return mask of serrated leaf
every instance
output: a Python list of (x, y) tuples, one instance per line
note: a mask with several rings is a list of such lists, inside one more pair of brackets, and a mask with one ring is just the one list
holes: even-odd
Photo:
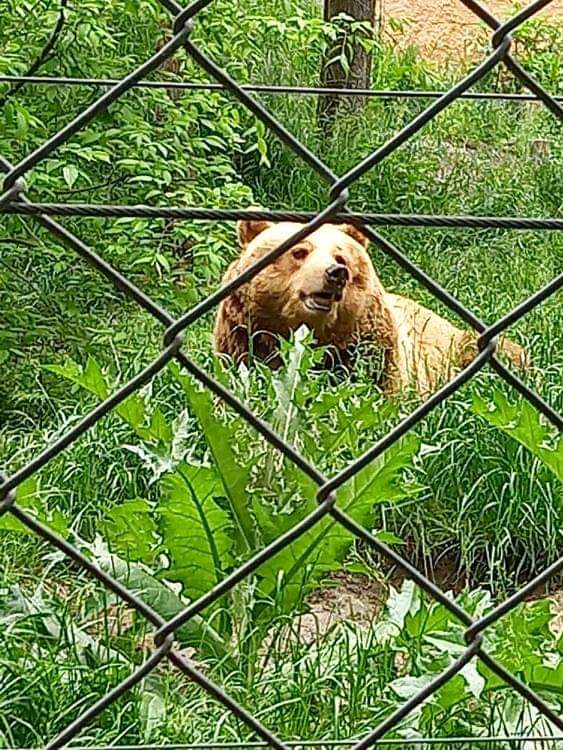
[(109, 390), (104, 376), (98, 363), (91, 357), (89, 357), (85, 367), (81, 368), (78, 364), (71, 360), (66, 361), (63, 365), (44, 365), (43, 369), (63, 377), (79, 385), (99, 398), (103, 401), (109, 394)]
[[(155, 406), (151, 414), (151, 421), (148, 427), (144, 427), (147, 411), (146, 405), (142, 396), (134, 392), (116, 407), (115, 411), (133, 430), (143, 441), (163, 442), (167, 447), (171, 441), (172, 431), (160, 409)], [(90, 356), (84, 369), (76, 363), (69, 360), (63, 365), (45, 365), (44, 369), (70, 380), (96, 396), (101, 400), (105, 400), (111, 393), (105, 377), (97, 361)]]
[(228, 513), (217, 504), (215, 498), (224, 494), (221, 481), (213, 468), (182, 463), (175, 472), (164, 477), (162, 483), (164, 496), (158, 506), (159, 527), (162, 534), (163, 544), (170, 558), (170, 564), (165, 574), (168, 580), (182, 582), (184, 594), (192, 598), (197, 598), (207, 592), (221, 580), (232, 561), (231, 551), (232, 543), (232, 522)]
[(109, 394), (109, 390), (100, 366), (94, 358), (89, 357), (83, 372), (81, 380), (85, 388), (96, 395), (102, 400), (106, 399)]
[(468, 698), (467, 690), (462, 677), (458, 674), (453, 677), (434, 694), (433, 699), (442, 709), (449, 710)]
[(155, 408), (151, 415), (150, 424), (148, 431), (156, 440), (165, 444), (170, 444), (172, 440), (172, 427), (167, 421), (159, 408)]
[[(64, 537), (68, 535), (70, 520), (59, 509), (49, 509), (41, 499), (38, 494), (37, 478), (33, 476), (23, 481), (16, 489), (15, 492), (17, 505), (60, 536)], [(0, 516), (0, 530), (12, 531), (34, 536), (33, 532), (9, 512)]]
[(199, 390), (188, 376), (181, 374), (177, 368), (172, 368), (186, 395), (191, 409), (199, 421), (212, 457), (217, 474), (223, 486), (224, 493), (229, 502), (234, 527), (233, 531), (237, 553), (247, 553), (256, 548), (255, 523), (250, 509), (251, 505), (247, 492), (250, 476), (250, 468), (239, 463), (231, 447), (235, 438), (233, 432), (216, 417), (212, 396), (205, 390)]
[[(354, 539), (354, 535), (338, 523), (329, 518), (324, 518), (290, 545), (262, 565), (259, 572), (263, 579), (260, 588), (265, 595), (265, 601), (273, 601), (280, 592), (280, 574), (283, 581), (283, 601), (277, 600), (276, 606), (288, 612), (321, 575), (338, 568)], [(359, 475), (345, 485), (338, 493), (338, 506), (361, 524), (369, 527), (375, 503), (402, 496), (399, 479), (405, 467), (409, 465), (418, 446), (418, 439), (414, 435), (394, 445), (378, 460), (361, 471)], [(303, 518), (315, 505), (315, 491), (310, 483), (302, 484), (304, 499), (291, 525)]]
[(545, 421), (536, 408), (531, 405), (527, 400), (522, 399), (516, 404), (511, 404), (502, 391), (497, 389), (494, 394), (492, 403), (488, 403), (476, 393), (473, 397), (472, 408), (474, 413), (483, 418), (492, 425), (502, 430), (528, 449), (536, 456), (563, 482), (563, 435), (555, 433), (554, 429)]
[(404, 627), (406, 617), (410, 610), (414, 600), (418, 595), (414, 582), (405, 578), (400, 590), (395, 589), (391, 584), (389, 587), (389, 594), (386, 606), (387, 614), (390, 621), (400, 629)]
[(556, 666), (534, 665), (526, 674), (526, 681), (534, 690), (546, 693), (551, 693), (563, 699), (563, 660), (562, 658)]
[(460, 672), (460, 674), (465, 680), (470, 691), (475, 698), (479, 698), (481, 695), (485, 686), (485, 678), (477, 671), (477, 665), (474, 659), (473, 659), (464, 666)]
[[(93, 557), (101, 569), (109, 573), (118, 581), (147, 604), (164, 619), (169, 620), (186, 608), (186, 601), (159, 580), (140, 563), (128, 562), (111, 553), (102, 539), (98, 536), (92, 545), (82, 541), (82, 545)], [(218, 657), (228, 656), (228, 645), (219, 633), (205, 621), (202, 616), (196, 615), (174, 632), (178, 643), (192, 646), (204, 655), (212, 654)]]
[(150, 432), (142, 426), (145, 420), (146, 408), (143, 398), (139, 394), (133, 393), (116, 407), (116, 413), (143, 439), (150, 438)]
[(105, 519), (102, 523), (102, 528), (111, 551), (127, 560), (144, 562), (149, 563), (154, 561), (156, 553), (157, 527), (152, 515), (153, 509), (145, 499), (137, 498), (126, 501), (120, 505), (113, 508), (107, 513)]

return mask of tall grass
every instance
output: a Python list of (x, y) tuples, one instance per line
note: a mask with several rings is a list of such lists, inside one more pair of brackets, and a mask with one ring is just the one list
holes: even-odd
[[(411, 473), (421, 489), (415, 497), (378, 510), (377, 526), (402, 538), (402, 552), (433, 576), (445, 564), (461, 583), (483, 584), (499, 595), (539, 571), (562, 551), (563, 501), (561, 485), (527, 449), (471, 413), (472, 394), (491, 398), (499, 383), (493, 374), (483, 373), (417, 427), (424, 447)], [(9, 218), (0, 240), (2, 296), (0, 439), (3, 472), (13, 473), (95, 405), (97, 400), (45, 369), (44, 365), (94, 357), (121, 384), (160, 350), (162, 330), (28, 220)], [(136, 92), (92, 127), (88, 136), (102, 138), (113, 163), (94, 159), (82, 168), (75, 188), (63, 192), (62, 169), (88, 147), (88, 139), (37, 170), (31, 182), (34, 198), (247, 206), (251, 201), (273, 208), (318, 209), (327, 203), (327, 187), (271, 136), (256, 131), (256, 123), (226, 95), (184, 95), (175, 103), (163, 92)], [(33, 537), (0, 530), (0, 617), (3, 622), (0, 703), (0, 729), (4, 746), (40, 745), (139, 663), (145, 641), (141, 623), (111, 634), (115, 651), (109, 651), (104, 595)], [(560, 214), (563, 147), (557, 122), (538, 104), (464, 101), (452, 105), (416, 137), (354, 185), (350, 206), (369, 211), (555, 216)], [(392, 709), (393, 699), (386, 685), (401, 668), (371, 632), (366, 637), (346, 628), (311, 648), (298, 643), (254, 672), (205, 666), (236, 697), (285, 738), (359, 737)], [(487, 230), (382, 228), (381, 233), (487, 323), (492, 323), (562, 270), (562, 233)], [(217, 285), (224, 267), (237, 250), (233, 226), (83, 219), (64, 222), (177, 315)], [(243, 8), (217, 0), (193, 30), (201, 44), (240, 81), (316, 84), (324, 40), (322, 24), (301, 21), (319, 15), (318, 3), (248, 2)], [(147, 471), (129, 448), (136, 436), (112, 415), (39, 472), (37, 495), (47, 518), (71, 518), (72, 531), (91, 542), (102, 529), (102, 518), (111, 507), (133, 497), (158, 498)], [(157, 687), (149, 681), (111, 707), (83, 737), (83, 742), (202, 741), (247, 737), (234, 718), (202, 692), (163, 669)], [(369, 100), (360, 117), (341, 115), (330, 138), (317, 130), (315, 97), (263, 96), (263, 101), (283, 123), (340, 174), (391, 136), (425, 106), (420, 100)], [(120, 76), (160, 40), (164, 20), (147, 4), (143, 24), (130, 23), (131, 13), (90, 0), (79, 11), (104, 32), (95, 39), (83, 29), (84, 58), (78, 70), (69, 39), (48, 72)], [(533, 366), (521, 376), (555, 408), (563, 407), (563, 317), (560, 293), (521, 320), (509, 333), (529, 350)], [(15, 110), (0, 137), (2, 148), (16, 160), (90, 100), (86, 92), (30, 88), (17, 97), (29, 130), (19, 135)], [(399, 55), (384, 45), (374, 55), (375, 88), (447, 88), (453, 80), (409, 51)], [(370, 248), (374, 264), (387, 289), (411, 296), (456, 322), (455, 317), (377, 248)], [(271, 420), (276, 399), (253, 377), (230, 384), (259, 413)], [(186, 335), (186, 348), (207, 369), (213, 368), (210, 315)], [(463, 734), (471, 729), (467, 711), (430, 711), (427, 733)], [(153, 383), (151, 395), (169, 418), (186, 408), (181, 394), (166, 374)], [(560, 86), (556, 47), (524, 60), (553, 92)], [(508, 718), (493, 700), (480, 706), (473, 727), (491, 732), (510, 729)], [(416, 404), (406, 399), (365, 431), (365, 444), (383, 434)], [(194, 420), (187, 419), (187, 439), (202, 456), (206, 449)], [(514, 88), (512, 82), (495, 73), (482, 86)], [(339, 394), (339, 387), (318, 376), (318, 392)], [(342, 456), (326, 455), (322, 470), (335, 471)], [(268, 164), (254, 147), (259, 136), (265, 138)], [(181, 59), (184, 77), (203, 76)], [(307, 421), (293, 439), (303, 449)], [(371, 388), (367, 374), (358, 385), (364, 394)], [(530, 35), (551, 34), (532, 24)], [(285, 31), (273, 21), (286, 17)]]
[[(429, 448), (420, 470), (426, 488), (424, 498), (398, 507), (385, 516), (390, 529), (408, 538), (411, 557), (431, 571), (443, 559), (470, 582), (483, 581), (492, 587), (512, 586), (558, 556), (562, 545), (563, 511), (561, 484), (531, 456), (498, 431), (486, 427), (468, 408), (472, 392), (491, 395), (496, 387), (503, 387), (494, 376), (482, 375), (425, 421), (419, 430)], [(563, 151), (556, 120), (542, 105), (517, 103), (460, 101), (449, 107), (412, 139), (351, 187), (351, 205), (358, 210), (457, 214), (555, 216), (561, 211), (561, 191), (557, 184), (563, 163)], [(462, 229), (380, 228), (380, 232), (483, 321), (489, 325), (560, 273), (563, 259), (562, 233)], [(383, 143), (425, 106), (423, 102), (370, 100), (359, 118), (342, 115), (329, 139), (317, 127), (314, 101), (270, 96), (268, 104), (286, 126), (341, 175)], [(531, 356), (532, 366), (520, 376), (556, 409), (563, 408), (562, 306), (560, 292), (513, 326), (508, 335), (523, 344)], [(254, 170), (249, 177), (261, 204), (315, 210), (326, 203), (326, 187), (284, 147), (270, 138), (270, 167)], [(412, 86), (446, 88), (451, 81), (441, 79), (412, 56), (399, 59), (382, 49), (376, 68), (375, 87)], [(465, 325), (377, 247), (370, 247), (375, 266), (387, 290), (410, 296), (457, 323)], [(310, 81), (305, 65), (295, 78)], [(557, 91), (558, 81), (543, 81)], [(551, 68), (543, 59), (543, 75)]]
[[(349, 739), (363, 737), (448, 664), (462, 643), (463, 628), (438, 605), (426, 603), (415, 587), (406, 587), (392, 596), (380, 620), (362, 628), (352, 623), (340, 623), (327, 633), (310, 631), (314, 641), (298, 637), (299, 622), (284, 619), (273, 624), (268, 643), (251, 672), (243, 662), (229, 666), (200, 661), (189, 649), (183, 654), (285, 741)], [(46, 575), (30, 599), (17, 586), (10, 591), (8, 628), (1, 631), (0, 703), (5, 709), (0, 720), (0, 734), (6, 747), (40, 746), (135, 668), (148, 654), (152, 640), (141, 623), (84, 579), (59, 579), (55, 586)], [(139, 686), (127, 692), (83, 730), (80, 737), (81, 746), (254, 741), (253, 735), (223, 706), (164, 662)], [(553, 729), (508, 689), (500, 689), (486, 669), (467, 669), (387, 735), (406, 747), (411, 737), (477, 737), (524, 733), (551, 736)], [(521, 658), (526, 675), (532, 667), (524, 661), (533, 643), (539, 655), (546, 647), (546, 612), (540, 603), (527, 615), (521, 610), (489, 634), (491, 652), (512, 664)], [(475, 592), (460, 601), (471, 611), (487, 611), (491, 604), (482, 593)], [(517, 654), (509, 658), (515, 634), (519, 634)], [(510, 744), (492, 741), (487, 747), (502, 750)], [(556, 692), (545, 694), (558, 707)]]

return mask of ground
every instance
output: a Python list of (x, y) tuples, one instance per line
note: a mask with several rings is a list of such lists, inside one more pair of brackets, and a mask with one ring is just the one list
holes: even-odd
[[(471, 59), (478, 56), (487, 28), (483, 22), (459, 0), (381, 0), (381, 15), (386, 36), (402, 47), (411, 46), (417, 47), (425, 57), (442, 62), (450, 61), (457, 62), (461, 59)], [(514, 3), (509, 0), (490, 0), (483, 5), (500, 20), (505, 20), (513, 14)], [(563, 0), (551, 0), (553, 1), (536, 16), (540, 18), (551, 17), (563, 21)]]
[[(380, 613), (387, 597), (387, 586), (379, 580), (370, 580), (364, 575), (344, 573), (334, 574), (334, 585), (315, 592), (309, 599), (309, 612), (296, 618), (299, 624), (295, 631), (299, 633), (304, 642), (313, 642), (316, 638), (325, 633), (336, 623), (343, 620), (352, 621), (363, 627), (368, 627)], [(551, 629), (556, 639), (563, 635), (563, 589), (559, 589), (550, 594), (554, 617), (551, 623)], [(395, 587), (400, 586), (401, 576), (396, 576), (391, 580)], [(447, 590), (448, 586), (442, 586), (443, 590)], [(545, 592), (538, 592), (539, 596)]]

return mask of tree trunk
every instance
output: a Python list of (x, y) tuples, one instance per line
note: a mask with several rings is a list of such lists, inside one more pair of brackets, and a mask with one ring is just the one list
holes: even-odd
[[(341, 33), (327, 51), (321, 74), (321, 83), (322, 87), (341, 88), (369, 88), (371, 83), (371, 73), (372, 63), (371, 54), (359, 44), (355, 44), (351, 53), (345, 49), (345, 29)], [(374, 29), (376, 22), (376, 0), (324, 0), (324, 19), (329, 20), (342, 13), (352, 17), (359, 21), (367, 21)], [(365, 98), (357, 95), (347, 96), (327, 96), (320, 96), (318, 108), (319, 125), (324, 128), (329, 127), (336, 113), (341, 106), (349, 110), (360, 110), (365, 104)], [(350, 69), (346, 70), (338, 60), (328, 62), (333, 58), (339, 55), (342, 51), (346, 51)]]

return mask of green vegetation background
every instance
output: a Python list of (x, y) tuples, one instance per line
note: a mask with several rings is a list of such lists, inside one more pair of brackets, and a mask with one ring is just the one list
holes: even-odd
[[(314, 505), (314, 488), (243, 425), (172, 367), (19, 489), (17, 501), (143, 595), (167, 617), (201, 594), (252, 553), (303, 517)], [(484, 372), (341, 492), (341, 505), (431, 576), (446, 566), (467, 609), (477, 615), (561, 555), (563, 445), (545, 423), (491, 374)], [(451, 662), (463, 644), (463, 628), (408, 584), (390, 592), (385, 609), (367, 632), (344, 624), (310, 647), (287, 635), (306, 593), (341, 565), (375, 579), (386, 572), (380, 561), (353, 546), (350, 536), (325, 522), (178, 634), (181, 645), (227, 690), (287, 740), (361, 736)], [(162, 347), (162, 329), (30, 219), (3, 216), (0, 232), (0, 445), (3, 473), (13, 473), (152, 359)], [(327, 204), (326, 186), (226, 94), (136, 88), (27, 175), (29, 197), (37, 201), (317, 209)], [(0, 747), (41, 745), (134, 668), (151, 644), (144, 625), (7, 516), (0, 523)], [(560, 216), (563, 155), (560, 125), (540, 104), (459, 101), (353, 187), (350, 206), (369, 211), (540, 216)], [(416, 405), (410, 396), (391, 406), (375, 393), (367, 372), (338, 387), (314, 368), (318, 355), (301, 335), (283, 350), (287, 365), (281, 371), (221, 372), (212, 358), (210, 316), (186, 334), (186, 348), (327, 474), (342, 468)], [(495, 320), (562, 271), (562, 233), (388, 228), (381, 232), (485, 321)], [(214, 289), (237, 249), (233, 224), (152, 220), (64, 219), (63, 224), (176, 316)], [(219, 0), (198, 17), (193, 38), (240, 82), (316, 85), (324, 52), (334, 39), (336, 26), (322, 23), (316, 3), (281, 1), (232, 3)], [(85, 0), (71, 10), (53, 56), (41, 69), (42, 74), (119, 78), (149, 56), (170, 33), (169, 19), (155, 1), (118, 3)], [(246, 738), (249, 733), (207, 696), (164, 667), (102, 714), (83, 734), (84, 742), (204, 741)], [(536, 714), (484, 669), (470, 666), (405, 722), (394, 736), (458, 736), (547, 730)], [(422, 101), (370, 99), (360, 116), (343, 114), (329, 140), (316, 128), (316, 96), (262, 96), (267, 108), (338, 172), (345, 171), (402, 127), (425, 105)], [(562, 710), (563, 644), (551, 635), (549, 602), (543, 600), (504, 619), (489, 636), (491, 651), (556, 708)], [(99, 88), (28, 85), (3, 107), (0, 152), (15, 163), (95, 99)], [(559, 294), (518, 322), (511, 335), (529, 350), (533, 364), (524, 377), (555, 409), (563, 406), (563, 319)], [(58, 19), (58, 2), (47, 0), (36, 5), (8, 0), (0, 12), (0, 73), (25, 73)], [(373, 88), (445, 89), (460, 75), (374, 41)], [(553, 93), (563, 92), (557, 41), (560, 30), (532, 19), (520, 32), (519, 50), (526, 67)], [(386, 288), (411, 296), (453, 319), (430, 295), (374, 247), (372, 258)], [(174, 80), (205, 81), (205, 75), (181, 52), (157, 76)], [(495, 71), (481, 89), (519, 91), (505, 71)], [(366, 39), (364, 28), (343, 21), (350, 39)], [(265, 638), (278, 640), (265, 659)]]

